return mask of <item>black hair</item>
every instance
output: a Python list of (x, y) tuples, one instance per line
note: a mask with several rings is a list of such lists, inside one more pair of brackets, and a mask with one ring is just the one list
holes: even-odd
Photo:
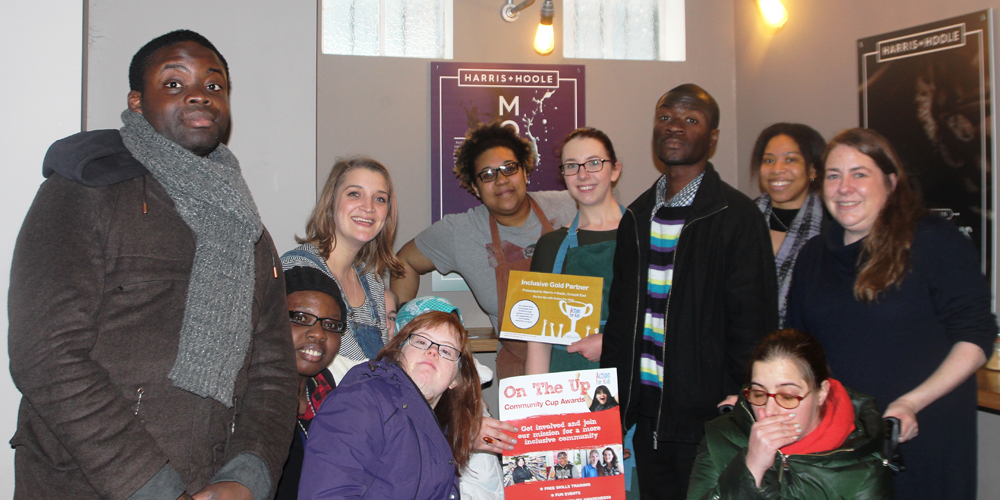
[[(762, 165), (764, 152), (771, 139), (780, 135), (785, 135), (791, 138), (798, 146), (807, 167), (812, 167), (817, 174), (823, 170), (823, 154), (826, 147), (826, 141), (820, 133), (808, 125), (793, 123), (776, 123), (764, 129), (758, 137), (752, 153), (750, 166), (752, 176), (758, 176)], [(820, 182), (810, 181), (810, 189), (817, 189)]]
[(334, 280), (322, 271), (315, 268), (302, 266), (298, 266), (284, 271), (286, 294), (287, 295), (301, 291), (314, 291), (326, 294), (333, 298), (340, 309), (342, 316), (346, 316), (348, 310), (345, 301), (339, 288)]
[(197, 43), (214, 52), (224, 67), (226, 79), (231, 89), (231, 85), (228, 64), (224, 57), (209, 40), (200, 34), (190, 30), (183, 29), (173, 31), (155, 38), (147, 43), (135, 53), (129, 67), (129, 83), (131, 91), (143, 92), (145, 83), (144, 77), (155, 52), (162, 48), (179, 43), (190, 41)]
[(701, 102), (705, 106), (705, 110), (709, 123), (710, 129), (714, 130), (718, 129), (720, 118), (720, 109), (715, 99), (706, 91), (698, 85), (690, 83), (686, 83), (678, 86), (665, 93), (658, 101), (658, 107), (667, 103), (666, 99), (669, 94), (680, 94), (690, 96)]
[(531, 144), (528, 140), (521, 138), (512, 126), (504, 125), (499, 120), (486, 124), (481, 124), (469, 130), (463, 143), (455, 152), (456, 163), (453, 171), (463, 187), (475, 194), (474, 190), (476, 175), (475, 161), (486, 151), (495, 147), (505, 147), (511, 151), (524, 170), (526, 175), (531, 173), (535, 163), (535, 155)]

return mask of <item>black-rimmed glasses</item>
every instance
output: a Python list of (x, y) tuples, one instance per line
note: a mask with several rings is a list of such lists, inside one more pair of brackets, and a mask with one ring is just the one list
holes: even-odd
[(563, 176), (570, 176), (577, 175), (581, 167), (589, 173), (595, 173), (601, 171), (605, 162), (610, 162), (612, 160), (595, 158), (586, 161), (582, 163), (575, 163), (571, 162), (560, 165), (559, 168)]
[(412, 346), (421, 350), (428, 350), (433, 346), (437, 346), (437, 351), (442, 358), (451, 361), (456, 362), (461, 358), (461, 353), (457, 348), (434, 342), (425, 336), (417, 333), (413, 333), (408, 336), (406, 341)]
[(781, 407), (789, 410), (797, 408), (803, 399), (807, 397), (811, 391), (808, 392), (804, 395), (800, 396), (784, 393), (768, 393), (767, 391), (759, 389), (745, 389), (743, 392), (749, 402), (755, 406), (765, 406), (769, 397), (773, 397), (776, 403)]
[(293, 310), (289, 310), (290, 322), (303, 326), (314, 326), (319, 320), (322, 329), (329, 332), (342, 334), (346, 331), (347, 323), (341, 320), (330, 318), (321, 318), (309, 313)]
[(498, 174), (502, 173), (505, 177), (509, 177), (515, 174), (521, 167), (520, 163), (510, 161), (505, 163), (498, 167), (489, 167), (479, 172), (476, 176), (482, 183), (490, 183), (497, 179)]

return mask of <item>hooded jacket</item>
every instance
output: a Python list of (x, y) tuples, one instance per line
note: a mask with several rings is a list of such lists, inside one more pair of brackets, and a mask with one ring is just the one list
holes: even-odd
[[(744, 378), (744, 370), (754, 346), (761, 337), (777, 328), (777, 283), (769, 233), (757, 207), (748, 197), (722, 181), (712, 165), (708, 164), (675, 250), (675, 265), (665, 328), (663, 391), (656, 423), (658, 440), (699, 443), (706, 423), (717, 415), (716, 404), (728, 395), (738, 394)], [(656, 202), (655, 184), (628, 207), (619, 225), (612, 283), (609, 299), (610, 314), (604, 331), (601, 362), (602, 368), (617, 368), (620, 406), (625, 429), (636, 423), (639, 388), (639, 361), (647, 294), (651, 220)]]
[(855, 412), (855, 429), (838, 448), (827, 452), (786, 456), (779, 451), (774, 464), (765, 474), (759, 489), (746, 463), (749, 434), (755, 421), (751, 407), (742, 394), (731, 413), (719, 417), (706, 425), (706, 433), (700, 447), (692, 472), (687, 499), (893, 499), (892, 476), (881, 455), (884, 438), (884, 423), (873, 398), (848, 389)]
[(460, 496), (452, 451), (434, 413), (421, 393), (407, 374), (399, 365), (386, 359), (359, 364), (351, 369), (336, 390), (325, 399), (310, 425), (298, 496), (305, 499), (362, 498), (383, 500), (396, 499), (454, 500)]
[(162, 185), (127, 151), (116, 129), (80, 133), (54, 143), (46, 156), (43, 169), (46, 176), (23, 223), (14, 251), (9, 298), (9, 348), (12, 377), (22, 396), (16, 433), (10, 441), (15, 449), (16, 498), (156, 498), (174, 500), (185, 490), (194, 493), (213, 481), (234, 480), (246, 485), (257, 499), (267, 497), (278, 478), (289, 447), (297, 406), (297, 376), (278, 256), (266, 229), (254, 246), (255, 284), (251, 323), (254, 332), (243, 366), (237, 375), (233, 408), (175, 387), (168, 376), (175, 362), (196, 242)]

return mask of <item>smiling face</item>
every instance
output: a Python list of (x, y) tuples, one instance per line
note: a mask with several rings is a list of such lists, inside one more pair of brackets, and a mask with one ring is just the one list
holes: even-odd
[[(581, 167), (576, 175), (563, 177), (570, 195), (581, 205), (588, 206), (597, 206), (605, 202), (611, 195), (612, 184), (620, 177), (622, 166), (620, 162), (604, 162), (601, 171), (592, 173)], [(608, 160), (610, 156), (602, 143), (596, 139), (588, 137), (580, 137), (569, 141), (564, 146), (562, 152), (562, 163), (583, 163), (589, 160), (597, 159)]]
[[(445, 391), (457, 386), (461, 359), (454, 361), (446, 360), (440, 356), (437, 346), (432, 345), (429, 349), (423, 350), (416, 348), (408, 341), (402, 345), (402, 360), (401, 365), (433, 408)], [(452, 347), (461, 352), (461, 348), (458, 342), (458, 336), (449, 324), (441, 324), (412, 332), (425, 336), (433, 342), (439, 344)]]
[(614, 458), (614, 453), (610, 450), (605, 450), (603, 453), (604, 463), (606, 464), (610, 464)]
[[(523, 212), (529, 211), (530, 207), (527, 197), (527, 178), (523, 167), (509, 177), (499, 173), (493, 182), (483, 183), (477, 176), (474, 180), (475, 184), (475, 191), (483, 203), (495, 217), (514, 217)], [(497, 168), (508, 162), (517, 162), (517, 158), (511, 150), (502, 146), (489, 149), (482, 153), (474, 162), (476, 175), (488, 168)]]
[[(296, 357), (297, 370), (299, 375), (303, 377), (313, 377), (317, 375), (330, 364), (338, 352), (342, 338), (342, 334), (329, 332), (321, 328), (322, 321), (317, 321), (313, 326), (304, 326), (292, 322), (291, 328)], [(342, 312), (336, 300), (325, 293), (314, 291), (298, 291), (288, 295), (287, 299), (289, 310), (307, 313), (320, 318), (342, 319)]]
[(599, 453), (595, 450), (590, 452), (589, 456), (590, 464), (595, 467), (598, 463), (600, 459), (599, 457)]
[(774, 394), (781, 393), (807, 397), (800, 401), (799, 406), (793, 409), (786, 409), (777, 404), (773, 397), (768, 397), (766, 404), (762, 407), (752, 406), (758, 421), (766, 416), (796, 414), (791, 423), (800, 425), (802, 429), (800, 440), (810, 433), (822, 420), (821, 408), (829, 391), (829, 381), (824, 380), (819, 388), (811, 388), (798, 366), (791, 359), (779, 358), (771, 361), (757, 361), (753, 365), (750, 389), (759, 389)]
[(337, 245), (346, 245), (355, 251), (376, 237), (384, 226), (388, 213), (390, 200), (387, 181), (381, 173), (365, 168), (357, 168), (343, 173), (343, 179), (335, 197), (335, 232)]
[(557, 459), (560, 466), (565, 466), (568, 462), (568, 457), (566, 453), (565, 452), (561, 452), (557, 454)]
[(130, 110), (141, 113), (156, 132), (199, 156), (205, 156), (215, 150), (229, 126), (229, 88), (224, 66), (213, 51), (193, 41), (186, 41), (161, 48), (152, 54), (149, 66), (144, 76), (144, 88), (143, 92), (131, 91), (128, 95), (128, 106)]
[(787, 135), (782, 134), (774, 137), (769, 141), (765, 148), (760, 167), (759, 179), (761, 191), (769, 194), (773, 206), (780, 209), (800, 209), (809, 193), (810, 179), (815, 176), (814, 170), (811, 165), (807, 165), (804, 157), (797, 142)]
[(845, 229), (844, 244), (852, 244), (868, 235), (896, 184), (898, 177), (894, 174), (885, 175), (872, 158), (851, 147), (844, 145), (837, 145), (827, 157), (823, 189), (824, 201), (829, 212)]
[(658, 159), (667, 165), (694, 165), (707, 162), (712, 149), (717, 144), (719, 129), (711, 129), (706, 106), (693, 96), (671, 92), (662, 97), (656, 108), (654, 127), (654, 146)]

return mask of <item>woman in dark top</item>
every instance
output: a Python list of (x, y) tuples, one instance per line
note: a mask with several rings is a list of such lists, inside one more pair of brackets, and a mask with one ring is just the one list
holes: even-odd
[[(600, 327), (602, 328), (608, 316), (608, 295), (613, 274), (612, 265), (616, 244), (617, 228), (625, 209), (612, 197), (612, 187), (621, 175), (623, 165), (618, 161), (611, 141), (602, 131), (591, 128), (582, 128), (573, 131), (564, 139), (560, 153), (562, 163), (560, 169), (570, 194), (578, 204), (579, 210), (571, 225), (542, 236), (536, 245), (530, 271), (604, 278)], [(602, 345), (602, 335), (595, 332), (568, 346), (529, 341), (526, 362), (526, 374), (536, 374), (598, 368)]]
[(275, 500), (296, 500), (309, 426), (321, 403), (336, 386), (333, 375), (327, 368), (337, 354), (347, 325), (343, 320), (343, 312), (346, 308), (336, 283), (327, 275), (318, 269), (309, 267), (294, 267), (284, 272), (287, 299), (299, 381), (299, 399), (298, 420), (290, 451), (277, 487)]
[(603, 452), (602, 476), (607, 476), (620, 475), (621, 473), (619, 466), (617, 457), (612, 448), (608, 447)]
[(819, 184), (816, 180), (817, 171), (822, 169), (822, 156), (826, 143), (822, 136), (815, 130), (807, 125), (790, 123), (777, 123), (763, 130), (756, 141), (751, 158), (751, 175), (759, 178), (759, 185), (762, 195), (755, 200), (769, 226), (775, 258), (779, 292), (779, 319), (783, 324), (786, 314), (786, 304), (793, 268), (797, 254), (809, 239), (819, 234), (824, 213), (821, 199), (816, 191)]
[(532, 479), (532, 474), (526, 465), (526, 461), (524, 457), (518, 457), (515, 462), (516, 467), (512, 470), (512, 480), (514, 484), (519, 484)]
[(607, 386), (601, 385), (595, 389), (594, 398), (592, 399), (587, 395), (585, 395), (587, 406), (591, 412), (597, 411), (601, 411), (613, 408), (618, 407), (619, 403), (611, 393)]
[(845, 385), (874, 396), (887, 415), (901, 420), (900, 443), (908, 471), (894, 478), (897, 498), (976, 498), (976, 385), (971, 375), (982, 365), (997, 333), (997, 322), (990, 309), (991, 292), (980, 270), (978, 254), (970, 243), (949, 221), (927, 214), (912, 191), (897, 156), (883, 136), (867, 129), (850, 129), (834, 138), (825, 151), (825, 171), (820, 171), (824, 201), (835, 221), (802, 249), (796, 263), (788, 306), (788, 325), (811, 333), (825, 348), (830, 366)]

